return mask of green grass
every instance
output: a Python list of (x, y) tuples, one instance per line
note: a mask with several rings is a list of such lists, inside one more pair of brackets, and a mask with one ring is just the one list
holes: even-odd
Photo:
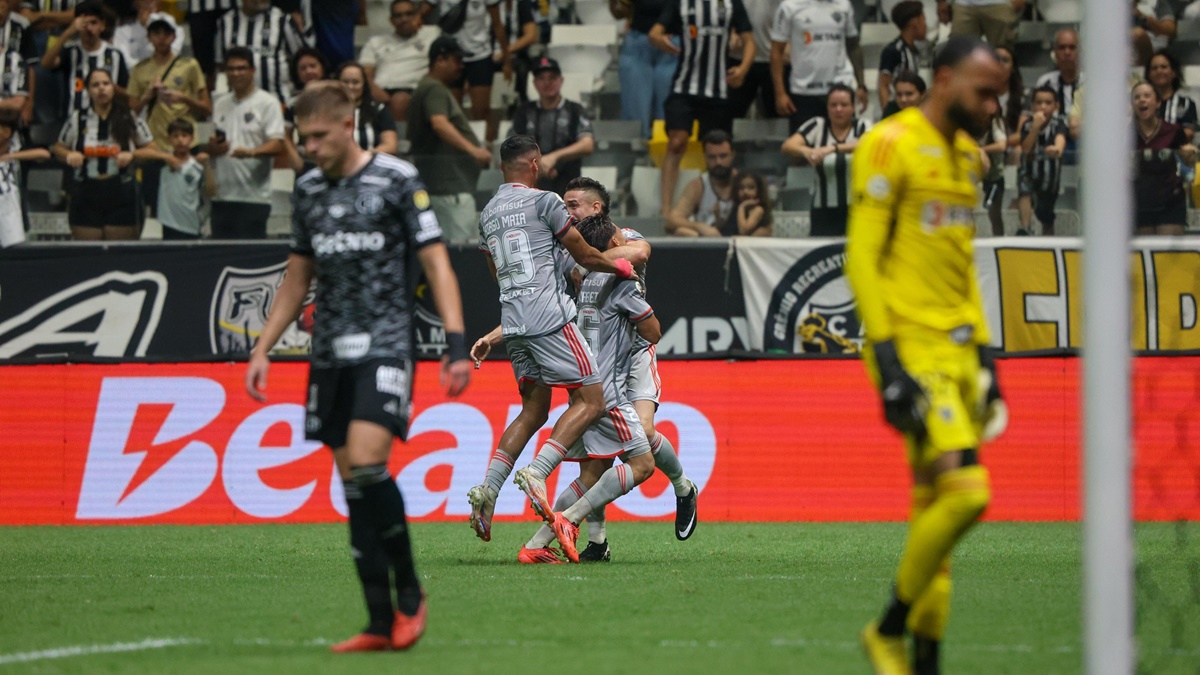
[[(324, 647), (362, 628), (365, 613), (347, 553), (345, 526), (0, 528), (0, 672), (291, 673), (357, 673), (389, 670), (428, 673), (577, 671), (627, 673), (865, 673), (868, 669), (856, 646), (856, 631), (882, 608), (905, 533), (902, 524), (703, 524), (691, 542), (674, 542), (669, 523), (611, 523), (614, 562), (606, 565), (520, 566), (514, 554), (531, 532), (533, 523), (498, 523), (493, 543), (478, 542), (465, 523), (413, 525), (419, 569), (431, 601), (427, 636), (408, 654), (333, 656)], [(956, 587), (943, 661), (946, 673), (1077, 673), (1081, 672), (1079, 525), (989, 523), (976, 528), (955, 557)], [(1138, 529), (1139, 559), (1145, 563), (1138, 602), (1151, 606), (1140, 626), (1145, 672), (1195, 673), (1200, 659), (1200, 588), (1188, 581), (1200, 572), (1200, 527), (1142, 526)], [(96, 653), (12, 663), (12, 655), (66, 647), (137, 643), (149, 638), (187, 639), (190, 643), (122, 653)]]

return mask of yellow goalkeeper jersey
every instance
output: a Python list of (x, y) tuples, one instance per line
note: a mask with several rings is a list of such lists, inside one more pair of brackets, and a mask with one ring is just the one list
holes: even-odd
[(863, 137), (853, 155), (851, 202), (848, 229), (846, 272), (868, 340), (875, 343), (915, 330), (951, 331), (968, 325), (973, 328), (972, 342), (986, 344), (989, 339), (973, 258), (974, 215), (982, 166), (978, 145), (963, 131), (959, 131), (952, 146), (917, 106), (888, 117)]

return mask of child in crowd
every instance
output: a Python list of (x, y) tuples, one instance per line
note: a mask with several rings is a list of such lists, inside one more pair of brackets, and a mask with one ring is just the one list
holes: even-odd
[(738, 176), (735, 193), (737, 202), (721, 230), (723, 236), (772, 236), (772, 209), (766, 183), (761, 175), (750, 173)]
[(0, 118), (0, 249), (18, 244), (25, 240), (25, 228), (20, 190), (20, 161), (44, 161), (50, 159), (50, 152), (43, 148), (37, 148), (13, 152), (13, 139), (17, 132), (17, 123), (15, 118)]
[(1057, 96), (1055, 90), (1047, 84), (1034, 91), (1032, 105), (1033, 113), (1021, 127), (1021, 148), (1023, 159), (1018, 172), (1018, 183), (1020, 227), (1017, 235), (1032, 235), (1031, 216), (1036, 215), (1043, 228), (1043, 234), (1054, 235), (1055, 214), (1054, 209), (1059, 190), (1062, 157), (1067, 145), (1068, 126), (1058, 114)]
[(157, 214), (162, 227), (162, 239), (167, 240), (195, 240), (201, 238), (201, 212), (202, 196), (210, 199), (216, 192), (215, 175), (209, 164), (209, 156), (204, 153), (191, 155), (195, 131), (193, 124), (185, 118), (177, 118), (167, 126), (173, 153), (166, 161), (167, 166), (161, 174)]
[(1003, 172), (1008, 142), (1002, 106), (997, 102), (997, 111), (993, 116), (989, 130), (977, 140), (984, 160), (985, 173), (982, 179), (983, 207), (987, 209), (994, 236), (1004, 236), (1002, 212), (1005, 183)]

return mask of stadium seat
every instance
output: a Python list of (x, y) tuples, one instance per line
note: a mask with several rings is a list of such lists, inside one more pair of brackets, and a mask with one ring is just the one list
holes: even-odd
[(619, 225), (636, 231), (645, 237), (661, 237), (668, 236), (663, 217), (656, 215), (650, 216), (628, 216), (622, 217)]
[(890, 23), (864, 23), (860, 30), (860, 37), (862, 45), (878, 45), (883, 46), (897, 39), (899, 32), (897, 28)]
[(782, 144), (792, 133), (789, 122), (785, 117), (775, 119), (735, 119), (733, 125), (733, 134), (734, 146), (739, 152), (754, 149), (769, 148), (773, 151), (778, 151), (778, 146)]
[(1063, 164), (1061, 168), (1060, 177), (1060, 183), (1063, 188), (1077, 188), (1079, 184), (1079, 169), (1078, 165)]
[(295, 174), (291, 169), (285, 168), (283, 169), (273, 169), (271, 176), (271, 185), (273, 191), (282, 191), (290, 194), (293, 190), (295, 179)]
[[(613, 17), (607, 0), (576, 0), (574, 7), (576, 17), (581, 24), (590, 26), (597, 25), (612, 24), (620, 26), (624, 24), (624, 20), (617, 19)], [(557, 26), (552, 30), (557, 31)]]
[[(593, 126), (597, 149), (606, 150), (622, 147), (631, 148), (642, 146), (645, 139), (641, 139), (641, 123), (636, 120), (595, 120)], [(735, 119), (735, 129), (737, 123)]]
[(585, 45), (609, 47), (617, 43), (618, 34), (617, 25), (591, 25), (585, 26), (563, 25), (553, 26), (550, 46)]
[(780, 152), (757, 152), (741, 153), (736, 156), (735, 165), (742, 171), (761, 175), (770, 182), (780, 182), (788, 170), (791, 159)]
[(811, 209), (812, 199), (811, 186), (803, 187), (786, 187), (779, 191), (778, 202), (779, 208), (786, 211), (808, 211)]
[(627, 148), (612, 148), (607, 150), (599, 150), (583, 158), (583, 167), (602, 167), (609, 166), (616, 167), (618, 171), (618, 181), (623, 183), (631, 180), (634, 166), (644, 156), (643, 152)]
[(634, 166), (632, 173), (632, 179), (630, 189), (630, 195), (633, 199), (635, 209), (634, 214), (645, 216), (658, 214), (661, 208), (661, 170), (656, 167), (644, 166)]
[(552, 44), (548, 46), (548, 55), (558, 62), (564, 73), (564, 89), (568, 73), (582, 73), (588, 76), (590, 82), (585, 90), (589, 92), (595, 89), (593, 82), (601, 77), (610, 64), (612, 56), (609, 46), (605, 45), (560, 45)]
[(476, 137), (482, 144), (486, 137), (486, 129), (487, 125), (486, 120), (469, 120), (469, 126)]
[(68, 239), (71, 235), (68, 220), (68, 214), (64, 211), (41, 213), (33, 212), (29, 213), (30, 229), (28, 233), (30, 240), (41, 240)]
[(503, 172), (498, 169), (482, 169), (477, 180), (476, 191), (481, 192), (486, 192), (493, 195), (504, 182)]
[(813, 167), (805, 165), (803, 166), (789, 166), (786, 171), (785, 186), (789, 188), (811, 188), (815, 177), (815, 171)]
[(618, 168), (614, 166), (591, 166), (582, 172), (582, 175), (589, 177), (599, 182), (612, 193), (616, 191), (619, 183), (618, 172)]
[(1077, 23), (1081, 21), (1082, 17), (1080, 0), (1042, 0), (1037, 4), (1045, 22), (1058, 23)]

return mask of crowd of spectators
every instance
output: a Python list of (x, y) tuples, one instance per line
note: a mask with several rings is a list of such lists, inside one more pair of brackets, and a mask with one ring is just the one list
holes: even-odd
[[(555, 0), (191, 0), (183, 22), (158, 0), (0, 0), (0, 200), (25, 214), (19, 188), (35, 163), (57, 161), (64, 171), (69, 229), (76, 239), (137, 239), (148, 214), (163, 225), (163, 238), (265, 238), (272, 210), (272, 171), (288, 167), (297, 174), (311, 168), (289, 110), (294, 96), (310, 82), (337, 78), (356, 99), (355, 137), (366, 150), (411, 158), (428, 184), (430, 201), (451, 240), (474, 238), (480, 176), (493, 166), (498, 130), (535, 136), (544, 153), (541, 188), (561, 193), (569, 181), (587, 173), (585, 159), (597, 150), (595, 101), (570, 100), (563, 95), (566, 73), (548, 53), (555, 23), (574, 19), (569, 4)], [(844, 236), (851, 160), (858, 140), (872, 125), (922, 101), (928, 64), (939, 39), (958, 34), (980, 35), (995, 47), (1009, 79), (992, 126), (979, 140), (987, 172), (979, 179), (992, 235), (1004, 234), (1006, 212), (1016, 211), (1019, 235), (1054, 234), (1059, 196), (1076, 161), (1084, 81), (1078, 32), (1065, 25), (1048, 37), (1052, 65), (1035, 75), (1018, 63), (1017, 27), (1040, 11), (1023, 0), (883, 1), (871, 10), (894, 25), (894, 39), (866, 59), (862, 4), (848, 0), (608, 0), (612, 17), (625, 22), (615, 60), (620, 118), (636, 123), (643, 140), (660, 134), (665, 148), (654, 209), (636, 205), (639, 218), (659, 218), (665, 233), (677, 236), (771, 236), (778, 202), (784, 167), (806, 166), (804, 191), (812, 236)], [(1197, 115), (1173, 41), (1200, 42), (1200, 35), (1180, 35), (1180, 20), (1200, 16), (1200, 1), (1133, 0), (1130, 140), (1136, 140), (1138, 233), (1182, 234), (1195, 171)], [(787, 119), (788, 137), (778, 146), (747, 148), (732, 136), (736, 118)], [(388, 25), (377, 25), (356, 55), (354, 29), (366, 23), (368, 1), (387, 8)], [(29, 224), (7, 210), (0, 222), (0, 246), (21, 242)], [(696, 144), (706, 170), (680, 185), (681, 162)], [(775, 153), (778, 171), (750, 170), (770, 163), (748, 161), (752, 153)], [(1005, 174), (1016, 177), (1016, 194), (1006, 195)], [(608, 186), (625, 195), (628, 184)]]

